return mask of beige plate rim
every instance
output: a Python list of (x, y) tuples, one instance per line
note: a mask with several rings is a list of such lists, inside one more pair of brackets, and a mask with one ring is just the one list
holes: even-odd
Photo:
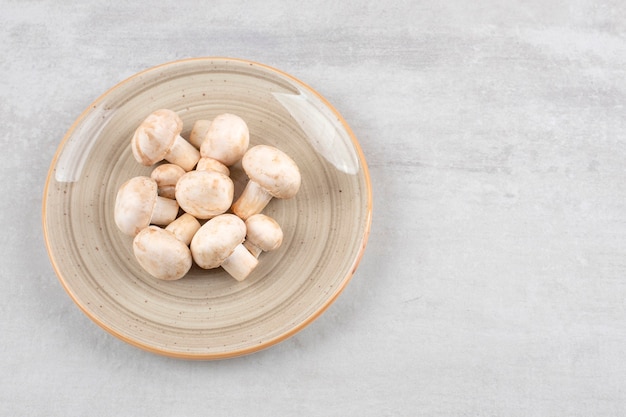
[[(45, 246), (56, 276), (67, 293), (80, 310), (99, 326), (114, 336), (138, 348), (158, 354), (182, 359), (205, 360), (223, 359), (245, 355), (265, 349), (287, 339), (300, 331), (320, 316), (334, 302), (350, 281), (356, 270), (363, 256), (370, 234), (372, 219), (372, 207), (373, 203), (371, 179), (365, 157), (359, 143), (351, 129), (343, 117), (328, 100), (306, 83), (283, 71), (268, 65), (246, 59), (216, 56), (207, 56), (176, 60), (157, 65), (138, 72), (123, 80), (107, 90), (85, 108), (66, 132), (56, 150), (49, 167), (43, 191), (42, 208), (42, 221)], [(58, 158), (75, 129), (89, 113), (92, 108), (102, 102), (110, 93), (143, 74), (169, 66), (191, 61), (233, 61), (259, 67), (289, 79), (305, 88), (323, 102), (334, 114), (348, 133), (361, 164), (367, 192), (366, 222), (362, 238), (362, 245), (354, 260), (347, 276), (342, 280), (341, 284), (319, 309), (307, 318), (286, 332), (257, 346), (243, 349), (217, 353), (186, 353), (166, 351), (127, 337), (108, 327), (86, 309), (70, 289), (52, 254), (51, 242), (46, 221), (47, 197), (51, 180)]]

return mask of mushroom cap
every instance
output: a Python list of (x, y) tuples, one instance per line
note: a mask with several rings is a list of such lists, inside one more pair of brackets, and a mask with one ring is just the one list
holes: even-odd
[(197, 218), (202, 219), (207, 219), (226, 212), (230, 207), (232, 203), (234, 191), (234, 185), (231, 179), (227, 176), (217, 172), (209, 171), (196, 171), (189, 171), (179, 179), (176, 186), (175, 196), (178, 203), (183, 210)]
[(203, 157), (199, 159), (197, 165), (196, 170), (201, 171), (212, 171), (219, 172), (227, 176), (231, 175), (228, 167), (219, 161), (215, 159), (208, 157)]
[(140, 125), (136, 130), (131, 141), (131, 146), (134, 157), (138, 162), (144, 165), (149, 166), (164, 159), (165, 156), (171, 148), (182, 130), (183, 124), (182, 120), (174, 111), (167, 109), (159, 109), (150, 114)]
[(189, 135), (189, 142), (197, 148), (200, 148), (205, 137), (211, 122), (210, 120), (201, 119), (195, 121), (193, 125), (192, 129)]
[(192, 259), (190, 249), (172, 233), (156, 226), (149, 226), (141, 231), (133, 240), (133, 251), (138, 262), (149, 274), (156, 278), (164, 280), (176, 280), (181, 278), (190, 270), (192, 263)]
[(283, 238), (283, 232), (279, 224), (272, 218), (264, 214), (259, 213), (251, 216), (245, 221), (247, 232), (246, 240), (266, 252), (277, 249), (282, 244)]
[(295, 162), (286, 154), (282, 151), (274, 147), (266, 145), (258, 145), (249, 149), (242, 158), (242, 165), (244, 170), (250, 179), (258, 184), (270, 194), (274, 197), (284, 199), (293, 197), (299, 189), (301, 182), (301, 177), (299, 169)]
[(190, 246), (193, 259), (201, 268), (208, 269), (219, 267), (225, 259), (231, 255), (236, 247), (244, 241), (246, 232), (245, 223), (238, 216), (231, 214), (223, 214), (215, 217), (206, 222), (196, 233), (191, 242)]
[(122, 233), (132, 236), (136, 235), (142, 230), (149, 226), (153, 211), (156, 203), (157, 193), (157, 183), (152, 179), (145, 176), (138, 176), (130, 179), (123, 184), (119, 189), (116, 196), (114, 211), (114, 219), (117, 226)]
[(150, 177), (156, 181), (159, 195), (168, 198), (175, 198), (175, 187), (178, 180), (186, 171), (181, 167), (177, 165), (168, 163), (157, 166), (153, 171), (152, 170)]
[(208, 128), (200, 149), (201, 156), (215, 159), (227, 166), (231, 166), (240, 160), (248, 148), (249, 144), (249, 130), (247, 125), (244, 120), (233, 114), (225, 113), (217, 116), (213, 119)]

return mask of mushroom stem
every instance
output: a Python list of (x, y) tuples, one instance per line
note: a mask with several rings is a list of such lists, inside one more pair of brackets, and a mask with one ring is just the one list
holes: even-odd
[(262, 249), (252, 243), (248, 240), (245, 240), (243, 244), (248, 251), (255, 257), (257, 258), (261, 255)]
[(193, 170), (200, 157), (199, 151), (191, 144), (179, 135), (177, 135), (172, 146), (166, 155), (164, 159), (183, 168), (186, 172)]
[(182, 215), (165, 227), (165, 231), (166, 230), (174, 234), (178, 240), (179, 240), (186, 244), (188, 247), (192, 239), (195, 234), (201, 226), (197, 219), (188, 213), (181, 214)]
[(156, 200), (150, 223), (161, 226), (165, 226), (169, 224), (176, 219), (179, 210), (179, 206), (176, 200), (166, 198), (158, 196)]
[(243, 220), (245, 220), (249, 217), (262, 211), (267, 205), (272, 198), (272, 195), (262, 188), (259, 184), (254, 181), (250, 180), (239, 198), (232, 206), (232, 211)]
[(224, 260), (221, 265), (229, 274), (239, 281), (243, 281), (252, 271), (257, 266), (258, 262), (257, 258), (250, 253), (242, 244), (238, 244), (235, 248), (231, 255)]

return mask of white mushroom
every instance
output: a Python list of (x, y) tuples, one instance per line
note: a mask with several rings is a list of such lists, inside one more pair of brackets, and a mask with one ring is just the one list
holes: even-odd
[(190, 247), (193, 259), (200, 268), (211, 269), (221, 266), (232, 276), (239, 281), (244, 280), (256, 268), (258, 261), (242, 244), (245, 238), (246, 230), (244, 222), (234, 214), (222, 214), (211, 219), (204, 224), (193, 237)]
[(158, 196), (157, 191), (157, 182), (150, 178), (145, 176), (138, 176), (127, 181), (120, 187), (116, 196), (114, 211), (114, 219), (117, 226), (122, 233), (132, 236), (136, 236), (140, 231), (152, 224), (164, 226), (172, 222), (176, 217), (178, 213), (179, 207), (178, 203), (174, 200)]
[(227, 211), (232, 203), (234, 191), (234, 185), (231, 179), (227, 176), (217, 172), (196, 170), (185, 173), (177, 182), (175, 194), (179, 205), (186, 212), (199, 219), (208, 219), (223, 213)]
[(131, 141), (132, 152), (137, 162), (147, 166), (152, 165), (164, 159), (181, 167), (186, 171), (193, 170), (199, 158), (199, 153), (196, 148), (180, 136), (183, 126), (183, 122), (175, 112), (167, 109), (160, 109), (150, 114), (140, 125), (136, 130)]
[(201, 120), (196, 121), (193, 126), (189, 136), (189, 142), (199, 150), (206, 136), (206, 134), (211, 123), (211, 120)]
[(163, 197), (173, 199), (175, 198), (175, 187), (178, 180), (181, 176), (185, 174), (185, 170), (179, 166), (174, 164), (167, 163), (157, 166), (151, 173), (150, 177), (156, 181), (158, 188), (158, 194)]
[(215, 159), (206, 157), (202, 157), (198, 162), (196, 169), (198, 171), (213, 171), (221, 173), (224, 175), (228, 176), (230, 175), (230, 171), (228, 167), (222, 163)]
[(241, 195), (232, 207), (232, 211), (244, 220), (253, 215), (261, 212), (273, 197), (283, 199), (287, 199), (293, 197), (299, 189), (301, 182), (300, 172), (296, 164), (290, 157), (280, 150), (274, 147), (265, 145), (258, 145), (249, 149), (243, 157), (242, 164), (244, 170), (250, 179)]
[(200, 223), (192, 216), (188, 214), (184, 214), (164, 229), (156, 226), (150, 226), (142, 230), (133, 240), (133, 252), (139, 264), (153, 277), (164, 280), (177, 280), (186, 275), (192, 264), (191, 252), (188, 246), (193, 236), (200, 227)]
[(245, 121), (238, 116), (228, 113), (224, 113), (215, 117), (208, 127), (206, 134), (200, 148), (200, 152), (201, 156), (215, 159), (227, 166), (231, 166), (240, 160), (248, 148), (249, 144), (249, 130)]
[(259, 213), (251, 216), (245, 221), (247, 232), (246, 239), (244, 245), (252, 255), (258, 258), (262, 251), (266, 252), (275, 250), (282, 244), (283, 238), (283, 232), (279, 224), (272, 218), (264, 214)]

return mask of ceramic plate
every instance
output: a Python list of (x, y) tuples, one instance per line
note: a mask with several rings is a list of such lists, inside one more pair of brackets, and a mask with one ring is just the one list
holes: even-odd
[[(236, 59), (199, 58), (172, 62), (138, 73), (107, 91), (84, 111), (65, 135), (51, 164), (44, 192), (43, 221), (46, 245), (54, 268), (65, 290), (83, 312), (104, 329), (123, 340), (143, 349), (170, 356), (194, 359), (217, 359), (255, 352), (286, 339), (317, 318), (338, 296), (351, 278), (363, 254), (370, 228), (372, 203), (371, 186), (365, 160), (357, 140), (340, 114), (322, 97), (308, 86), (288, 74), (265, 65)], [(247, 122), (250, 130), (250, 145), (265, 144), (275, 146), (291, 156), (300, 168), (303, 183), (296, 197), (288, 200), (272, 200), (263, 212), (277, 219), (284, 231), (284, 243), (278, 250), (261, 254), (258, 266), (245, 281), (237, 282), (222, 269), (203, 270), (195, 266), (179, 281), (159, 281), (144, 272), (133, 257), (132, 238), (118, 232), (113, 219), (114, 200), (119, 186), (133, 176), (150, 174), (152, 168), (140, 165), (134, 160), (129, 141), (136, 127), (149, 113), (160, 108), (168, 108), (177, 112), (184, 122), (183, 137), (187, 137), (194, 122), (226, 112), (237, 114)], [(231, 169), (237, 198), (247, 179), (239, 166)]]

